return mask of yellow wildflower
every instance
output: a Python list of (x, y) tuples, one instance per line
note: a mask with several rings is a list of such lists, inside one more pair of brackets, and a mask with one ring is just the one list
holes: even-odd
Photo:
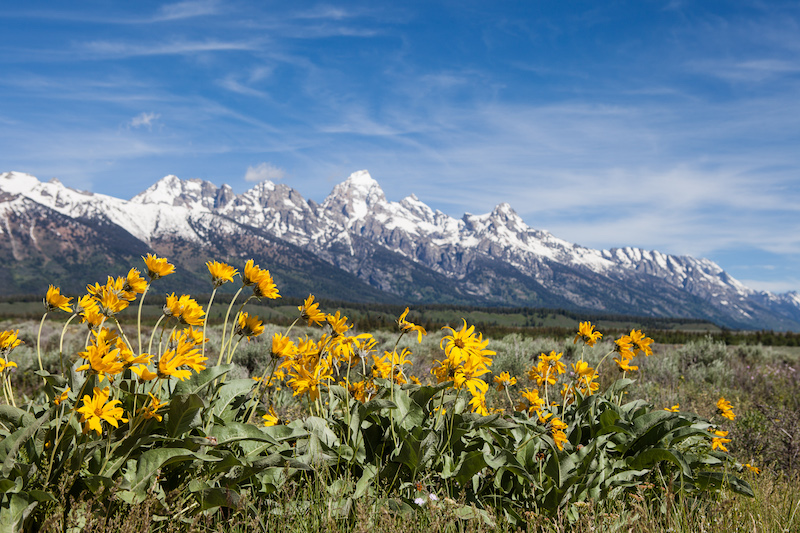
[(630, 365), (630, 359), (621, 355), (619, 359), (615, 358), (614, 361), (618, 364), (619, 370), (625, 372), (638, 370), (638, 366)]
[(0, 333), (0, 353), (7, 354), (13, 349), (24, 342), (18, 338), (18, 334), (19, 330), (7, 330)]
[(58, 309), (68, 312), (72, 312), (70, 305), (69, 305), (72, 299), (64, 296), (60, 294), (60, 289), (50, 284), (44, 300), (44, 304), (48, 312)]
[(139, 409), (139, 411), (145, 419), (155, 418), (159, 422), (161, 422), (163, 417), (156, 412), (167, 405), (163, 403), (151, 393), (148, 393), (151, 399), (150, 403), (146, 406)]
[(730, 402), (721, 397), (718, 401), (716, 405), (718, 412), (723, 417), (732, 421), (735, 419), (735, 415), (732, 409), (732, 406)]
[(511, 377), (509, 372), (505, 371), (498, 376), (494, 376), (493, 380), (496, 385), (498, 391), (502, 391), (511, 386), (517, 383), (516, 377)]
[(334, 335), (342, 335), (353, 326), (347, 324), (347, 317), (342, 315), (340, 311), (337, 310), (335, 315), (327, 315), (326, 318), (327, 323), (331, 326)]
[(92, 430), (96, 431), (98, 435), (102, 435), (102, 430), (101, 421), (103, 420), (117, 428), (120, 421), (126, 423), (128, 420), (122, 416), (124, 413), (119, 400), (108, 401), (109, 395), (109, 388), (107, 387), (102, 390), (96, 387), (93, 389), (93, 397), (86, 395), (83, 398), (83, 405), (76, 411), (82, 415), (80, 422), (84, 425), (84, 434)]
[(649, 345), (654, 342), (652, 338), (647, 337), (639, 330), (632, 330), (629, 336), (632, 345), (636, 353), (640, 351), (644, 353), (647, 357), (653, 354), (652, 350)]
[(262, 271), (258, 280), (253, 287), (253, 294), (258, 298), (263, 298), (276, 299), (281, 297), (270, 273), (268, 270)]
[(62, 392), (59, 396), (54, 397), (54, 403), (57, 407), (59, 405), (68, 398), (71, 388), (68, 387), (67, 389)]
[(723, 438), (728, 435), (728, 431), (715, 430), (714, 433), (717, 437), (712, 437), (712, 450), (719, 450), (725, 452), (729, 450), (723, 445), (726, 443), (731, 442), (731, 439)]
[(252, 337), (256, 337), (262, 334), (264, 330), (263, 322), (255, 315), (250, 315), (246, 312), (242, 312), (239, 316), (239, 318), (235, 328), (235, 333), (242, 336), (246, 336), (249, 341)]
[(238, 274), (238, 270), (228, 264), (219, 262), (217, 260), (205, 262), (212, 280), (212, 284), (215, 289), (227, 282), (232, 282), (235, 275)]
[(761, 472), (759, 468), (754, 466), (749, 463), (745, 463), (743, 466), (745, 467), (753, 473), (757, 475)]
[(405, 318), (409, 312), (408, 306), (398, 319), (397, 322), (400, 329), (404, 332), (416, 332), (418, 336), (418, 342), (421, 343), (422, 337), (427, 334), (424, 328), (408, 321)]
[(326, 321), (325, 313), (321, 312), (319, 309), (319, 303), (314, 303), (314, 295), (309, 295), (298, 309), (301, 313), (301, 317), (303, 320), (307, 320), (309, 326), (316, 324), (320, 326)]
[(614, 351), (620, 354), (621, 358), (632, 359), (635, 355), (631, 338), (627, 335), (625, 335), (620, 338), (615, 340)]
[(155, 280), (173, 273), (175, 268), (174, 265), (170, 264), (166, 258), (159, 258), (153, 254), (147, 254), (147, 256), (142, 258), (144, 261), (147, 268), (147, 273), (151, 280)]
[(264, 421), (264, 426), (274, 426), (280, 423), (279, 419), (275, 412), (273, 407), (270, 406), (268, 411), (265, 415), (261, 416)]
[(679, 404), (676, 404), (671, 407), (667, 408), (664, 408), (665, 411), (674, 412), (679, 412)]
[(602, 334), (598, 331), (593, 331), (595, 326), (588, 322), (579, 322), (579, 329), (574, 339), (573, 344), (577, 343), (579, 339), (583, 340), (588, 346), (593, 347), (598, 340), (602, 338)]

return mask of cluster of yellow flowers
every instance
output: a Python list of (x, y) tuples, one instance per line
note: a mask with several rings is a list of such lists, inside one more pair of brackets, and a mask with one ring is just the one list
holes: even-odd
[(4, 398), (7, 404), (15, 405), (13, 392), (8, 374), (11, 368), (16, 368), (17, 364), (7, 358), (11, 351), (23, 342), (18, 337), (19, 330), (7, 330), (0, 333), (0, 378), (2, 381)]
[(619, 354), (619, 358), (613, 359), (618, 365), (620, 371), (625, 372), (638, 370), (638, 366), (631, 365), (631, 360), (640, 353), (644, 353), (646, 357), (652, 355), (652, 350), (650, 347), (654, 339), (647, 337), (640, 331), (636, 330), (632, 330), (630, 335), (624, 335), (615, 341), (614, 351)]
[[(274, 333), (271, 345), (272, 369), (269, 377), (257, 378), (266, 387), (285, 381), (295, 396), (307, 396), (310, 402), (317, 402), (320, 397), (320, 387), (324, 384), (330, 385), (335, 382), (347, 389), (352, 397), (361, 402), (368, 401), (379, 391), (373, 380), (378, 378), (391, 380), (402, 385), (410, 380), (419, 383), (416, 378), (407, 374), (405, 366), (411, 364), (408, 358), (412, 353), (404, 347), (398, 354), (397, 347), (379, 356), (376, 350), (377, 341), (368, 333), (353, 335), (349, 333), (353, 327), (341, 313), (327, 314), (319, 310), (319, 304), (314, 301), (314, 296), (310, 294), (299, 308), (300, 314), (299, 320), (306, 320), (309, 326), (316, 325), (325, 329), (318, 341), (305, 337), (292, 341), (286, 334)], [(408, 307), (398, 321), (401, 333), (417, 332), (419, 342), (426, 333), (423, 328), (405, 320), (409, 311)], [(266, 426), (278, 423), (273, 407), (269, 405), (267, 414), (262, 417)], [(360, 367), (362, 371), (362, 380), (355, 382), (350, 381), (351, 370)]]
[(476, 334), (474, 326), (467, 326), (465, 319), (462, 328), (457, 330), (448, 326), (444, 328), (450, 330), (450, 335), (444, 336), (440, 343), (440, 348), (444, 350), (445, 358), (436, 361), (431, 371), (438, 383), (453, 381), (455, 386), (458, 391), (466, 388), (472, 396), (470, 403), (473, 412), (483, 415), (490, 414), (486, 404), (486, 394), (488, 390), (488, 384), (480, 377), (490, 372), (488, 368), (492, 363), (491, 355), (497, 353), (487, 349), (489, 340), (484, 340), (481, 333)]
[[(97, 283), (87, 286), (87, 293), (76, 301), (72, 318), (78, 317), (90, 330), (85, 349), (78, 354), (84, 362), (75, 370), (97, 376), (99, 384), (107, 379), (111, 384), (129, 369), (142, 382), (157, 380), (150, 392), (150, 403), (136, 412), (146, 418), (161, 418), (157, 411), (167, 405), (151, 393), (165, 380), (172, 377), (183, 380), (206, 368), (207, 359), (201, 350), (207, 341), (204, 333), (193, 328), (206, 325), (206, 310), (188, 295), (167, 294), (162, 316), (154, 328), (147, 351), (143, 350), (140, 336), (138, 352), (134, 350), (116, 318), (117, 314), (125, 309), (141, 295), (140, 306), (152, 282), (173, 273), (176, 268), (166, 260), (149, 253), (143, 260), (149, 283), (138, 270), (132, 267), (126, 276), (109, 277), (103, 286)], [(119, 422), (127, 422), (119, 400), (112, 397), (117, 389), (94, 387), (93, 393), (82, 397), (82, 406), (75, 410), (81, 415), (84, 432), (93, 431), (102, 434), (102, 420), (117, 428)], [(247, 278), (246, 285), (254, 285), (254, 297), (279, 297), (269, 272), (261, 269), (250, 260), (246, 265)], [(224, 283), (232, 280), (239, 271), (228, 265), (215, 261), (206, 263), (215, 290)], [(47, 312), (58, 310), (72, 312), (71, 299), (60, 294), (60, 289), (51, 285), (43, 301)], [(157, 353), (152, 353), (153, 336), (163, 319), (172, 319), (178, 323), (170, 333), (162, 350), (160, 341)], [(236, 333), (249, 337), (264, 330), (257, 318), (240, 313)], [(70, 389), (66, 388), (55, 397), (54, 402), (59, 405), (70, 397)], [(10, 335), (4, 334), (1, 338), (3, 348), (16, 346)], [(113, 321), (114, 328), (105, 327)]]

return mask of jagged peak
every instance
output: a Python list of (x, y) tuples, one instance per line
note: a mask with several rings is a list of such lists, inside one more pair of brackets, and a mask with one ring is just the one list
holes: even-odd
[(164, 204), (176, 206), (195, 206), (199, 204), (209, 208), (214, 206), (214, 199), (217, 195), (218, 187), (211, 182), (197, 178), (187, 179), (181, 179), (171, 174), (162, 178), (146, 190), (130, 199), (132, 203), (145, 204)]

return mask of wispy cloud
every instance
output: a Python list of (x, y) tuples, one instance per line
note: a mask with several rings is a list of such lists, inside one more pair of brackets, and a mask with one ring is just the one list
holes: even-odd
[(130, 127), (135, 128), (141, 127), (145, 127), (151, 131), (154, 121), (160, 118), (160, 114), (155, 113), (151, 112), (143, 112), (133, 118), (129, 123)]
[(282, 180), (286, 177), (286, 173), (283, 169), (276, 167), (269, 163), (264, 162), (254, 166), (249, 166), (244, 176), (244, 180), (248, 182), (258, 182), (267, 180), (274, 181)]
[(101, 59), (143, 56), (178, 55), (188, 55), (211, 52), (252, 51), (258, 49), (258, 45), (252, 42), (230, 41), (208, 39), (203, 41), (180, 41), (149, 43), (121, 42), (107, 41), (94, 41), (83, 43), (77, 46), (78, 50), (85, 53), (91, 58)]

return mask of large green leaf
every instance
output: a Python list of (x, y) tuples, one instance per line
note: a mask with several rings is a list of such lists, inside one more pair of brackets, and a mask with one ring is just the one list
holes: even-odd
[(191, 394), (187, 396), (174, 396), (168, 406), (165, 416), (165, 422), (167, 433), (170, 437), (179, 437), (191, 429), (200, 426), (202, 422), (201, 412), (205, 405), (203, 400), (198, 394)]
[(145, 498), (147, 492), (162, 468), (174, 463), (194, 460), (195, 454), (188, 450), (181, 448), (159, 448), (144, 452), (137, 461), (129, 460), (129, 469), (135, 465), (135, 472), (128, 476), (130, 480), (130, 488), (120, 493), (124, 500), (130, 503), (141, 503)]
[(174, 395), (179, 395), (186, 396), (200, 393), (207, 386), (228, 372), (233, 368), (233, 364), (221, 364), (223, 365), (213, 366), (194, 374), (189, 378), (178, 383), (175, 388)]
[(218, 389), (216, 396), (213, 400), (211, 406), (211, 411), (213, 415), (223, 418), (229, 418), (233, 415), (227, 417), (223, 414), (229, 406), (243, 403), (248, 393), (250, 393), (256, 383), (250, 379), (240, 379), (227, 382)]

